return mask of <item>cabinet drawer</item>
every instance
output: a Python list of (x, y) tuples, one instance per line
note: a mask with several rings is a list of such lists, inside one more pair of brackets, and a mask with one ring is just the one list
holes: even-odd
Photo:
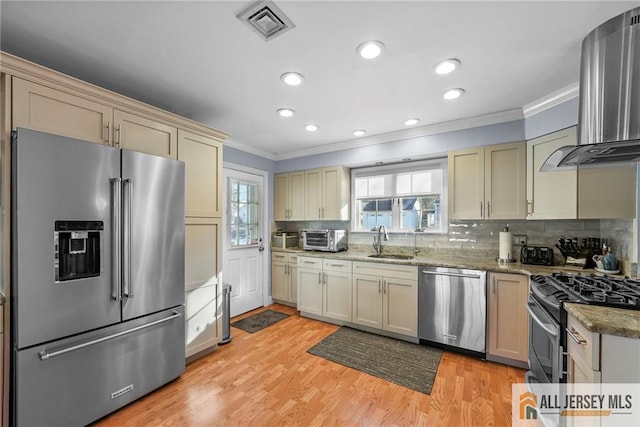
[(323, 259), (323, 271), (339, 271), (344, 272), (351, 273), (352, 269), (352, 262), (350, 261), (330, 259)]
[(307, 268), (311, 268), (315, 269), (322, 270), (323, 260), (322, 258), (304, 257), (298, 257), (297, 262), (298, 267)]
[(272, 261), (287, 262), (289, 262), (289, 254), (283, 252), (279, 252), (273, 251), (271, 255), (272, 259)]
[[(569, 315), (567, 328), (572, 334), (567, 333), (567, 346), (569, 354), (573, 357), (581, 359), (587, 364), (589, 368), (596, 371), (600, 370), (600, 338), (599, 334), (588, 331), (575, 317)], [(574, 339), (571, 335), (575, 335)], [(576, 342), (577, 339), (580, 343)]]
[(288, 262), (290, 263), (297, 264), (298, 256), (297, 254), (288, 254)]
[(353, 263), (353, 274), (360, 274), (391, 277), (402, 279), (417, 280), (418, 276), (418, 266), (401, 265), (388, 263), (363, 262), (357, 261)]

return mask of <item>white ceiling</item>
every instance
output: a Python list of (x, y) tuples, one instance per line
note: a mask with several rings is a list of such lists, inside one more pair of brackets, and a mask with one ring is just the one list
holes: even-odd
[[(546, 2), (532, 1), (493, 2), (481, 1), (275, 1), (297, 27), (267, 43), (234, 17), (253, 1), (106, 2), (0, 1), (0, 45), (2, 50), (230, 133), (230, 144), (276, 160), (308, 153), (362, 142), (350, 134), (354, 129), (366, 129), (369, 136), (404, 130), (403, 119), (418, 116), (424, 126), (501, 112), (521, 111), (521, 107), (578, 82), (581, 41), (591, 30), (604, 21), (636, 6), (639, 2), (587, 1)], [(355, 49), (362, 41), (380, 40), (387, 46), (382, 58), (368, 62), (356, 56)], [(437, 61), (453, 57), (460, 59), (462, 67), (450, 76), (436, 76), (431, 69)], [(278, 78), (286, 71), (298, 71), (306, 77), (304, 85), (287, 87)], [(466, 95), (455, 101), (443, 101), (442, 92), (451, 87), (465, 88)], [(293, 108), (298, 113), (291, 119), (280, 118), (275, 111), (282, 107)], [(321, 128), (313, 134), (304, 130), (303, 125), (314, 122)]]

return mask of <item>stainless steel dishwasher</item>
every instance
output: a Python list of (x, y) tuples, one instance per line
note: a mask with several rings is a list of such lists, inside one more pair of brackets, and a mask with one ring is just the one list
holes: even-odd
[(421, 343), (447, 347), (453, 347), (481, 357), (486, 357), (486, 272), (477, 270), (444, 268), (440, 267), (419, 267), (418, 305), (418, 334)]

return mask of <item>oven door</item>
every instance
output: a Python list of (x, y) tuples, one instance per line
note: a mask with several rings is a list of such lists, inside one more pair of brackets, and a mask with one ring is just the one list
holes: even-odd
[(563, 351), (561, 343), (561, 329), (560, 325), (544, 308), (536, 299), (530, 296), (526, 307), (529, 314), (529, 368), (535, 381), (539, 383), (553, 383), (562, 382), (564, 378), (562, 370), (563, 362), (562, 364)]

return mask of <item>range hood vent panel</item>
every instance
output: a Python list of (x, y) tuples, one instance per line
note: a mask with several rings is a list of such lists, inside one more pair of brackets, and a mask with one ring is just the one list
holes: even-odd
[[(584, 38), (582, 45), (578, 132), (578, 144), (574, 150), (568, 150), (564, 147), (562, 159), (558, 153), (553, 153), (542, 166), (541, 171), (548, 171), (560, 168), (636, 161), (640, 161), (640, 24), (640, 6), (613, 18), (596, 28)], [(592, 144), (591, 148), (583, 147)]]

